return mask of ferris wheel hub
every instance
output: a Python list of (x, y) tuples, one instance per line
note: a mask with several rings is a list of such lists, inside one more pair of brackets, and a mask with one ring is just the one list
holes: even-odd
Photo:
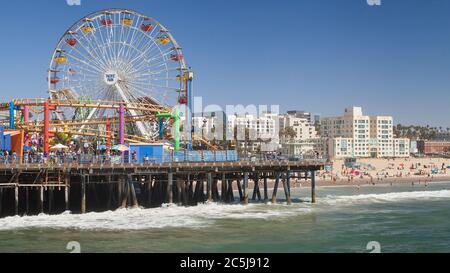
[(109, 71), (104, 74), (104, 82), (108, 85), (112, 86), (116, 85), (116, 83), (120, 80), (119, 77), (118, 73), (113, 71)]

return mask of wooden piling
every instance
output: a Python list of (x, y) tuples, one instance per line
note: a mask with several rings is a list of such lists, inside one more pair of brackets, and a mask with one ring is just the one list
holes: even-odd
[(316, 203), (316, 182), (315, 171), (311, 171), (311, 195), (312, 193), (311, 201), (312, 203)]
[(40, 187), (39, 196), (39, 207), (40, 213), (44, 213), (44, 187), (42, 186)]
[(53, 202), (53, 187), (49, 187), (48, 190), (48, 214), (50, 215), (52, 210)]
[(212, 196), (212, 173), (208, 173), (207, 176), (207, 194), (208, 202), (212, 202), (213, 201)]
[(233, 202), (235, 201), (234, 198), (233, 181), (232, 179), (229, 179), (228, 184), (228, 199), (229, 201), (227, 202)]
[(19, 215), (19, 186), (20, 185), (16, 184), (15, 189), (15, 215)]
[(175, 183), (176, 187), (176, 201), (179, 206), (181, 206), (183, 201), (182, 198), (182, 188), (181, 183), (184, 182), (180, 180), (182, 179), (177, 179)]
[(291, 172), (288, 170), (286, 174), (287, 175), (286, 179), (288, 191), (289, 191), (289, 195), (291, 195)]
[(86, 177), (87, 176), (83, 175), (81, 177), (81, 213), (84, 214), (86, 213)]
[(26, 187), (25, 190), (25, 199), (26, 197), (25, 204), (26, 202), (25, 214), (28, 215), (29, 213), (29, 187)]
[(112, 200), (114, 191), (114, 186), (111, 182), (111, 176), (109, 175), (107, 176), (106, 177), (106, 185), (107, 191), (106, 189), (107, 195), (107, 200), (106, 209), (109, 210), (111, 209)]
[(265, 174), (264, 179), (264, 202), (267, 203), (268, 201), (268, 179), (267, 174)]
[(249, 203), (249, 199), (248, 186), (248, 181), (249, 175), (246, 171), (244, 174), (243, 185), (243, 196), (244, 194), (243, 200), (243, 204), (246, 205)]
[(132, 204), (133, 208), (138, 208), (139, 206), (137, 198), (135, 189), (132, 175), (128, 175), (128, 182), (131, 195)]
[(153, 179), (151, 175), (148, 175), (147, 178), (147, 206), (150, 207), (152, 206), (152, 192), (153, 186), (152, 188)]
[(70, 210), (69, 207), (70, 203), (69, 205), (69, 186), (66, 186), (65, 189), (65, 211), (69, 211)]
[(117, 183), (117, 206), (119, 209), (122, 205), (122, 199), (123, 189), (123, 185), (121, 179), (121, 177), (118, 177), (117, 180), (118, 180)]
[(70, 187), (69, 189), (70, 183), (70, 176), (68, 175), (66, 175), (65, 184), (65, 211), (69, 211), (70, 210), (69, 197), (69, 193), (70, 195), (69, 191)]
[(279, 184), (280, 177), (280, 173), (278, 171), (276, 174), (275, 172), (276, 179), (275, 177), (275, 182), (273, 192), (272, 199), (272, 203), (275, 204), (277, 200), (276, 198)]
[(173, 204), (173, 173), (169, 172), (168, 175), (167, 192), (167, 203), (169, 204)]
[(188, 197), (188, 201), (189, 203), (193, 203), (194, 201), (195, 190), (194, 187), (194, 179), (191, 179), (191, 177), (189, 173), (187, 178), (188, 180)]
[(214, 202), (218, 202), (220, 199), (219, 193), (218, 186), (219, 181), (218, 178), (213, 178), (212, 191), (213, 200)]
[(243, 194), (241, 182), (239, 178), (237, 180), (237, 185), (240, 198), (240, 202), (242, 202), (244, 197)]
[(254, 187), (252, 199), (254, 202), (258, 197), (258, 201), (261, 201), (261, 195), (259, 183), (259, 177), (260, 177), (259, 173), (256, 173), (254, 176)]
[(129, 195), (130, 190), (129, 187), (129, 182), (128, 184), (124, 177), (121, 178), (122, 190), (121, 208), (127, 208)]
[(195, 188), (193, 196), (193, 203), (195, 204), (199, 202), (200, 195), (201, 183), (198, 179), (197, 177), (197, 180), (195, 182)]
[(187, 193), (188, 185), (189, 181), (180, 181), (181, 185), (181, 203), (183, 206), (187, 206), (188, 204), (188, 191)]
[(221, 185), (221, 202), (228, 202), (228, 189), (227, 191), (228, 184), (226, 180), (226, 174), (224, 173), (222, 174)]
[(201, 183), (200, 194), (200, 202), (205, 203), (207, 200), (207, 196), (205, 194), (205, 188), (208, 187), (204, 185), (208, 183), (207, 182), (206, 179), (204, 182), (202, 179)]
[(252, 200), (255, 201), (256, 201), (257, 193), (257, 188), (258, 186), (256, 178), (254, 180), (253, 178), (254, 184), (252, 196)]
[(288, 183), (289, 175), (290, 174), (286, 173), (284, 178), (282, 180), (284, 190), (287, 203), (287, 205), (291, 205), (292, 203), (289, 190)]

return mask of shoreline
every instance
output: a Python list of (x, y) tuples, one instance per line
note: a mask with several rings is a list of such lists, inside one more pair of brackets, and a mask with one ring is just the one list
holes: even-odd
[[(425, 176), (397, 177), (392, 177), (384, 178), (379, 180), (375, 179), (371, 182), (371, 179), (365, 178), (356, 178), (350, 181), (343, 181), (343, 180), (335, 182), (330, 180), (316, 179), (316, 188), (351, 187), (369, 187), (384, 186), (407, 185), (415, 186), (420, 185), (427, 186), (430, 184), (450, 182), (450, 175), (446, 175), (444, 176), (439, 176), (429, 177)], [(291, 179), (291, 189), (306, 188), (311, 188), (311, 180), (301, 180)], [(268, 189), (273, 190), (275, 184), (275, 180), (268, 180)], [(254, 188), (254, 182), (249, 180), (249, 191), (252, 192)], [(262, 193), (263, 190), (263, 181), (259, 181), (259, 186)], [(283, 189), (283, 184), (280, 181), (278, 189)]]

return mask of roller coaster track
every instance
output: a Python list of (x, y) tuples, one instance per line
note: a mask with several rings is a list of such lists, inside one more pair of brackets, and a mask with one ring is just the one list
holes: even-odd
[[(58, 108), (85, 108), (108, 109), (119, 109), (122, 103), (127, 111), (133, 110), (140, 111), (143, 115), (135, 117), (125, 117), (126, 123), (133, 123), (141, 121), (157, 121), (155, 113), (168, 113), (173, 112), (171, 108), (157, 104), (141, 103), (128, 103), (116, 101), (89, 101), (73, 99), (62, 100), (39, 98), (31, 99), (13, 99), (14, 106), (22, 107), (27, 106), (35, 113), (43, 113), (35, 108), (42, 108), (46, 102)], [(107, 138), (106, 134), (100, 132), (100, 130), (91, 128), (83, 128), (82, 132), (79, 129), (80, 126), (100, 125), (108, 123), (115, 124), (119, 123), (119, 118), (115, 117), (111, 118), (92, 119), (86, 120), (64, 120), (60, 121), (56, 120), (51, 121), (49, 125), (51, 133), (67, 133), (73, 135), (98, 137)], [(44, 122), (31, 122), (27, 124), (21, 124), (17, 118), (16, 125), (17, 129), (23, 129), (29, 132), (42, 132), (44, 126)], [(149, 143), (156, 143), (159, 141), (149, 140), (148, 138), (132, 135), (126, 135), (126, 141), (134, 143), (142, 142)], [(202, 143), (212, 150), (218, 150), (217, 146), (213, 145), (206, 140), (199, 136), (194, 136), (194, 140)], [(0, 111), (9, 111), (10, 103), (0, 103)], [(110, 138), (115, 139), (118, 137), (112, 133)], [(7, 113), (1, 115), (7, 117)], [(60, 131), (59, 128), (65, 128)]]
[[(86, 108), (109, 109), (119, 109), (120, 105), (123, 104), (126, 110), (134, 110), (146, 112), (150, 113), (165, 112), (172, 112), (171, 108), (164, 106), (155, 104), (141, 103), (128, 103), (116, 101), (99, 101), (91, 100), (93, 101), (77, 100), (60, 100), (40, 98), (36, 98), (34, 99), (17, 99), (13, 100), (15, 106), (43, 107), (45, 102), (57, 107), (66, 108)], [(0, 110), (9, 110), (9, 103), (2, 103), (0, 106)]]

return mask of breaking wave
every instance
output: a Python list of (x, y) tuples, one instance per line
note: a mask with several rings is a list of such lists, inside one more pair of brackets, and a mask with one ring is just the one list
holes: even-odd
[(311, 205), (306, 198), (300, 203), (296, 198), (294, 205), (288, 206), (281, 204), (251, 204), (247, 206), (218, 204), (213, 203), (190, 207), (168, 206), (151, 209), (122, 209), (98, 213), (88, 213), (83, 215), (67, 213), (59, 215), (17, 216), (0, 219), (0, 231), (21, 229), (42, 228), (92, 230), (138, 230), (172, 228), (186, 228), (199, 229), (208, 227), (223, 219), (235, 220), (246, 219), (255, 219), (275, 221), (306, 214), (317, 213), (330, 208), (343, 207), (358, 204), (401, 202), (413, 200), (433, 200), (450, 199), (450, 190), (442, 190), (438, 191), (426, 191), (400, 192), (377, 194), (343, 195), (329, 195), (318, 198), (318, 205)]
[(378, 194), (365, 194), (345, 196), (329, 195), (319, 201), (329, 205), (344, 204), (349, 204), (376, 203), (401, 202), (411, 200), (416, 200), (420, 201), (446, 199), (450, 198), (450, 190), (442, 190), (438, 191), (422, 191), (402, 192), (398, 192)]
[(269, 207), (265, 204), (251, 204), (247, 206), (237, 205), (228, 205), (211, 203), (209, 204), (203, 204), (193, 207), (165, 206), (160, 208), (146, 209), (123, 209), (98, 213), (76, 214), (72, 214), (69, 212), (59, 215), (47, 215), (43, 214), (36, 216), (17, 216), (0, 219), (0, 230), (26, 229), (33, 228), (73, 229), (90, 230), (139, 230), (157, 228), (157, 229), (182, 227), (187, 228), (203, 228), (214, 224), (215, 221), (222, 219), (271, 219), (295, 215), (302, 211), (306, 214), (310, 210), (306, 208), (298, 208), (292, 212), (287, 206), (279, 205)]

